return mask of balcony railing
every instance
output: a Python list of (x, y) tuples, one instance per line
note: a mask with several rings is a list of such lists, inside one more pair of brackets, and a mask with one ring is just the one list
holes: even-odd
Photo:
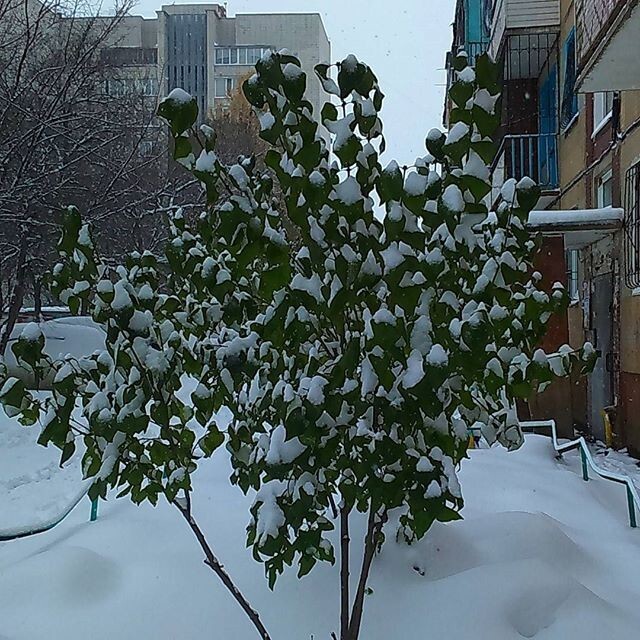
[(488, 42), (483, 42), (472, 41), (461, 44), (456, 48), (454, 48), (454, 56), (457, 51), (464, 51), (467, 53), (469, 62), (471, 66), (475, 66), (476, 61), (478, 57), (487, 51), (489, 44)]
[(519, 180), (525, 177), (529, 177), (537, 183), (543, 191), (551, 191), (557, 189), (559, 184), (558, 159), (558, 135), (554, 133), (509, 135), (504, 137), (492, 167), (492, 182), (493, 188), (492, 201), (496, 201), (502, 187), (507, 180), (512, 178)]

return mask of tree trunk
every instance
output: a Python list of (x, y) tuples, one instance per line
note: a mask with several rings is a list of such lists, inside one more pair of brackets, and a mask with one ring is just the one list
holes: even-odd
[(26, 257), (27, 247), (26, 234), (23, 233), (21, 241), (16, 272), (15, 281), (11, 295), (7, 317), (4, 324), (0, 328), (0, 358), (4, 357), (9, 341), (11, 335), (16, 324), (23, 301), (25, 285)]
[(368, 520), (363, 559), (358, 585), (354, 601), (349, 627), (348, 640), (358, 640), (360, 631), (364, 608), (364, 602), (367, 584), (373, 559), (375, 555), (378, 537), (386, 520), (386, 512), (384, 512), (377, 518), (373, 507), (371, 505)]
[(350, 589), (350, 579), (349, 570), (350, 552), (349, 519), (350, 511), (344, 503), (340, 506), (340, 522), (341, 568), (340, 574), (341, 590), (340, 627), (340, 640), (349, 640)]
[(32, 282), (34, 301), (34, 315), (36, 322), (43, 322), (42, 309), (42, 283), (40, 279), (39, 280), (33, 272), (32, 275)]
[(205, 562), (216, 574), (230, 593), (239, 604), (253, 624), (262, 640), (272, 640), (260, 619), (259, 614), (252, 607), (236, 586), (229, 575), (216, 557), (208, 543), (204, 534), (194, 519), (191, 513), (190, 505), (182, 506), (175, 500), (174, 504), (183, 516), (197, 539), (205, 555)]

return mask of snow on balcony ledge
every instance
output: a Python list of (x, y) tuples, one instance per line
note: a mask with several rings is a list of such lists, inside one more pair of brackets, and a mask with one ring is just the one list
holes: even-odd
[(578, 249), (603, 239), (623, 228), (624, 212), (622, 208), (607, 208), (580, 210), (555, 210), (531, 211), (528, 221), (527, 226), (531, 231), (540, 232), (545, 235), (557, 236), (563, 235), (566, 249)]

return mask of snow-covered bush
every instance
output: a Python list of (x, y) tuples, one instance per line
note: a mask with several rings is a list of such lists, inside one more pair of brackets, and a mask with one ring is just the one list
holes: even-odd
[[(164, 497), (178, 508), (197, 534), (212, 568), (230, 586), (191, 514), (191, 476), (200, 461), (225, 443), (233, 466), (232, 480), (246, 492), (256, 490), (247, 536), (256, 559), (264, 563), (271, 586), (289, 565), (296, 564), (301, 577), (318, 562), (341, 558), (340, 640), (358, 639), (370, 566), (384, 541), (390, 511), (400, 514), (398, 535), (409, 543), (424, 536), (433, 522), (456, 519), (464, 501), (455, 471), (467, 451), (469, 427), (480, 424), (486, 438), (515, 449), (521, 442), (516, 403), (578, 366), (586, 371), (595, 359), (591, 347), (548, 355), (538, 348), (551, 314), (564, 310), (568, 297), (560, 284), (545, 292), (533, 264), (538, 245), (524, 225), (540, 191), (529, 179), (507, 183), (494, 213), (487, 203), (499, 87), (494, 67), (485, 55), (472, 70), (462, 54), (454, 60), (459, 77), (452, 89), (452, 126), (448, 134), (433, 130), (426, 139), (427, 154), (409, 168), (379, 161), (385, 146), (379, 114), (384, 98), (372, 71), (352, 55), (337, 65), (337, 83), (323, 64), (315, 70), (334, 101), (325, 104), (318, 122), (304, 97), (306, 78), (296, 58), (284, 52), (267, 54), (244, 86), (245, 96), (259, 114), (263, 138), (272, 145), (265, 158), (269, 173), (258, 171), (253, 157), (228, 168), (215, 155), (215, 130), (197, 126), (196, 100), (177, 89), (162, 102), (159, 112), (171, 125), (174, 157), (205, 185), (208, 205), (197, 220), (174, 216), (165, 257), (135, 254), (116, 268), (99, 264), (76, 211), (70, 209), (61, 262), (54, 272), (54, 290), (74, 308), (89, 303), (94, 319), (106, 326), (108, 351), (57, 364), (53, 397), (37, 405), (45, 427), (40, 441), (61, 447), (64, 460), (73, 453), (76, 436), (85, 438), (84, 473), (95, 480), (91, 494), (105, 497), (110, 486), (138, 502)], [(350, 588), (350, 522), (357, 511), (367, 520), (360, 576)], [(235, 416), (226, 434), (218, 429), (214, 413), (226, 405)], [(0, 399), (14, 408), (25, 408), (24, 391), (11, 388)], [(239, 592), (229, 587), (265, 639), (264, 627)], [(277, 211), (273, 195), (276, 181), (287, 212)], [(297, 228), (295, 244), (289, 239), (283, 213)], [(337, 555), (329, 532), (339, 528), (340, 549)], [(78, 401), (84, 420), (76, 421), (71, 412)]]

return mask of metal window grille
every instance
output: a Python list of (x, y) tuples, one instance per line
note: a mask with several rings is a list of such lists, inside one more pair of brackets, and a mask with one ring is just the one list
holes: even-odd
[(627, 285), (634, 289), (640, 287), (640, 162), (627, 170), (625, 181), (625, 210), (626, 214), (625, 225), (625, 249), (626, 267), (625, 272)]
[(504, 79), (508, 81), (529, 78), (539, 78), (546, 63), (557, 42), (558, 33), (539, 33), (517, 34), (509, 37), (505, 46), (504, 55)]

